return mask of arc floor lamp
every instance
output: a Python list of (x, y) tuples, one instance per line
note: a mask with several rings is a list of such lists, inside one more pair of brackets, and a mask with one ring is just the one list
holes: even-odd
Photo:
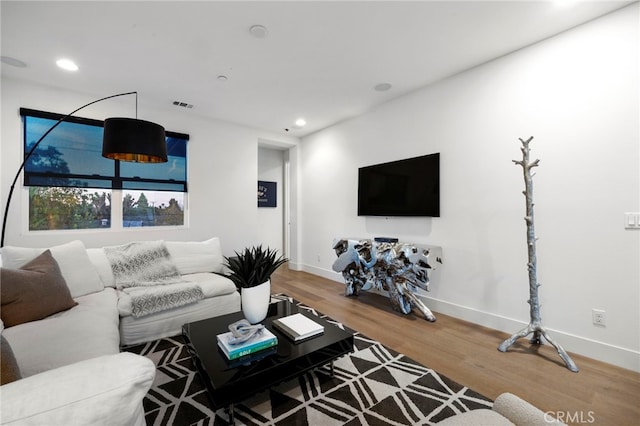
[(156, 163), (167, 162), (167, 148), (165, 136), (165, 129), (160, 125), (147, 121), (137, 119), (137, 92), (126, 92), (105, 97), (83, 105), (60, 119), (43, 134), (25, 156), (12, 182), (5, 207), (3, 219), (0, 247), (4, 247), (6, 225), (10, 204), (16, 183), (27, 162), (39, 145), (56, 127), (79, 111), (98, 102), (117, 97), (136, 94), (136, 118), (108, 118), (104, 121), (102, 155), (103, 157), (115, 160), (150, 163)]

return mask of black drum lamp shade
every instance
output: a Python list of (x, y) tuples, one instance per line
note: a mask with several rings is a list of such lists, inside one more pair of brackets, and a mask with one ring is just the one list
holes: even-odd
[(118, 118), (107, 118), (104, 122), (102, 156), (109, 159), (134, 162), (155, 163), (167, 162), (167, 146), (165, 136), (165, 129), (160, 125), (147, 121), (129, 118)]

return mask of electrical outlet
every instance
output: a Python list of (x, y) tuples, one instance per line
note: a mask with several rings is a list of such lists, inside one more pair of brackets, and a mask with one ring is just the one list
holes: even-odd
[(592, 309), (592, 321), (594, 325), (601, 326), (606, 326), (606, 324), (605, 311), (600, 309), (594, 309), (596, 308)]
[(624, 221), (625, 229), (640, 229), (640, 213), (635, 213), (627, 212), (625, 213), (624, 214)]
[(321, 257), (319, 253), (317, 256), (317, 262), (320, 262), (321, 261)]

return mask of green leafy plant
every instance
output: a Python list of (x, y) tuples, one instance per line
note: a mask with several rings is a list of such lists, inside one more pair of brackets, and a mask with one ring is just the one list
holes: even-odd
[(273, 272), (280, 266), (289, 260), (281, 256), (277, 258), (277, 250), (273, 250), (268, 247), (264, 250), (260, 244), (259, 246), (250, 248), (245, 248), (241, 253), (235, 252), (236, 257), (225, 257), (226, 265), (232, 273), (228, 277), (235, 283), (236, 287), (241, 288), (255, 287), (269, 280)]

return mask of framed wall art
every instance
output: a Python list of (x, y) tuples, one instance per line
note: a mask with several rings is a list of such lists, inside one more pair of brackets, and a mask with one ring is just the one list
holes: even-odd
[(258, 207), (277, 207), (276, 199), (277, 193), (277, 182), (263, 181), (258, 181), (257, 195), (258, 199)]

